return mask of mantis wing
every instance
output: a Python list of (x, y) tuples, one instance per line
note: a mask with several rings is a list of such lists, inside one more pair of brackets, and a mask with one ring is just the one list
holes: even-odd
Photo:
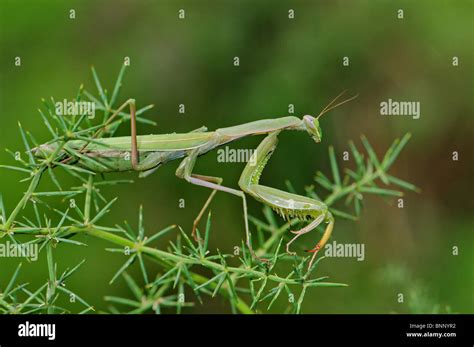
[[(215, 133), (211, 132), (200, 133), (192, 132), (191, 133), (175, 134), (145, 135), (137, 136), (137, 147), (140, 152), (173, 151), (187, 150), (196, 148), (204, 145), (212, 139)], [(128, 135), (123, 137), (116, 137), (100, 139), (88, 144), (86, 148), (87, 152), (100, 151), (131, 151), (131, 139)], [(70, 144), (74, 147), (80, 148), (85, 143), (82, 141), (71, 141)]]

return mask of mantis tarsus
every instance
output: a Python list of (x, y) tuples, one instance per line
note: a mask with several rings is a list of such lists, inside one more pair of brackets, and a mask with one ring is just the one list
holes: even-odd
[[(259, 184), (260, 176), (277, 145), (279, 132), (286, 130), (306, 131), (316, 143), (321, 142), (322, 134), (319, 119), (323, 114), (355, 98), (356, 96), (337, 103), (343, 92), (325, 107), (317, 117), (306, 115), (301, 119), (291, 116), (274, 119), (266, 119), (235, 126), (209, 131), (204, 126), (188, 133), (175, 134), (145, 135), (137, 136), (135, 99), (129, 99), (113, 113), (106, 124), (112, 120), (126, 107), (130, 107), (131, 136), (96, 139), (90, 142), (78, 140), (72, 140), (66, 143), (64, 150), (65, 157), (62, 161), (81, 166), (96, 173), (136, 170), (142, 178), (153, 172), (160, 166), (170, 161), (183, 158), (176, 172), (177, 177), (184, 179), (190, 183), (209, 188), (213, 190), (193, 223), (192, 235), (196, 240), (196, 227), (217, 191), (223, 191), (242, 198), (246, 233), (246, 243), (253, 257), (265, 262), (269, 260), (258, 258), (252, 248), (247, 213), (246, 194), (269, 206), (285, 219), (296, 218), (311, 221), (308, 225), (299, 230), (291, 231), (295, 236), (286, 244), (286, 251), (291, 255), (290, 246), (298, 237), (315, 229), (323, 222), (327, 223), (324, 234), (314, 248), (308, 251), (314, 253), (308, 265), (311, 267), (319, 250), (323, 247), (330, 237), (334, 226), (334, 219), (328, 208), (323, 202), (307, 197), (290, 193)], [(201, 175), (192, 172), (197, 158), (220, 146), (247, 136), (267, 134), (257, 148), (255, 161), (247, 163), (238, 182), (240, 190), (227, 187), (222, 185), (223, 178)], [(53, 144), (39, 146), (35, 150), (35, 155), (45, 158), (58, 150)], [(78, 150), (82, 155), (74, 158), (70, 153)], [(84, 156), (91, 159), (85, 161)], [(95, 135), (104, 129), (102, 127)]]

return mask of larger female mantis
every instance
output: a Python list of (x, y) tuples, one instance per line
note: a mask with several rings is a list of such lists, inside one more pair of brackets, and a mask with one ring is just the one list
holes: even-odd
[[(187, 133), (137, 136), (135, 99), (129, 99), (109, 117), (109, 122), (126, 107), (130, 107), (131, 137), (116, 137), (99, 139), (89, 142), (74, 140), (65, 144), (69, 148), (95, 160), (88, 160), (67, 156), (63, 161), (84, 167), (97, 173), (119, 171), (139, 171), (142, 177), (154, 172), (158, 167), (170, 161), (183, 158), (176, 172), (177, 177), (184, 179), (189, 183), (213, 189), (194, 222), (192, 233), (196, 240), (196, 227), (217, 191), (223, 191), (242, 198), (246, 236), (246, 243), (253, 257), (263, 261), (267, 260), (258, 258), (252, 248), (247, 213), (246, 194), (269, 206), (285, 219), (296, 218), (310, 221), (308, 225), (297, 231), (290, 231), (295, 235), (286, 245), (286, 251), (291, 255), (290, 245), (302, 235), (312, 231), (322, 223), (327, 223), (324, 234), (314, 248), (308, 251), (314, 253), (309, 264), (310, 268), (318, 252), (326, 243), (330, 237), (334, 226), (334, 219), (328, 208), (323, 202), (307, 197), (290, 193), (259, 184), (260, 177), (268, 161), (276, 148), (280, 131), (288, 130), (306, 131), (316, 143), (321, 142), (322, 134), (319, 119), (326, 112), (355, 98), (355, 96), (337, 103), (341, 93), (324, 108), (318, 116), (305, 115), (302, 119), (292, 116), (260, 120), (240, 125), (209, 131), (203, 127)], [(245, 167), (238, 182), (240, 190), (228, 187), (222, 185), (222, 178), (202, 175), (192, 172), (198, 157), (220, 146), (247, 136), (267, 134), (255, 151), (255, 160), (249, 161)], [(35, 150), (36, 156), (45, 157), (57, 150), (53, 144), (38, 146)]]

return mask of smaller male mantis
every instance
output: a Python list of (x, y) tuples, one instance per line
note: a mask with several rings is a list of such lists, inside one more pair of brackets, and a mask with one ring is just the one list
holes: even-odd
[[(82, 155), (77, 157), (70, 155), (71, 151), (59, 151), (64, 157), (62, 161), (81, 166), (97, 173), (136, 170), (143, 177), (153, 172), (160, 166), (170, 161), (183, 158), (176, 172), (177, 177), (184, 179), (189, 183), (213, 189), (194, 222), (191, 235), (196, 239), (196, 227), (217, 191), (223, 191), (242, 198), (246, 236), (246, 243), (253, 257), (265, 263), (269, 260), (259, 258), (253, 251), (248, 223), (246, 194), (269, 206), (285, 219), (297, 218), (311, 222), (300, 230), (290, 231), (295, 235), (286, 245), (286, 251), (291, 255), (290, 245), (301, 236), (315, 229), (323, 222), (327, 224), (323, 235), (314, 248), (308, 251), (314, 253), (308, 265), (311, 267), (319, 250), (324, 246), (330, 237), (334, 226), (334, 218), (328, 208), (323, 202), (307, 197), (290, 193), (259, 184), (260, 177), (268, 161), (276, 148), (280, 131), (288, 130), (306, 131), (316, 143), (321, 142), (322, 134), (319, 119), (325, 113), (357, 97), (352, 97), (336, 103), (344, 92), (334, 99), (315, 117), (306, 114), (302, 119), (292, 116), (273, 119), (265, 119), (208, 132), (205, 126), (188, 133), (175, 134), (145, 135), (137, 136), (135, 99), (130, 99), (117, 109), (107, 121), (106, 126), (126, 107), (130, 107), (131, 136), (96, 139), (90, 142), (79, 140), (72, 140), (66, 143), (65, 147), (73, 151), (79, 151)], [(243, 171), (238, 183), (241, 190), (228, 187), (222, 185), (223, 178), (192, 173), (198, 157), (220, 146), (247, 136), (267, 134), (257, 148), (255, 161), (248, 162)], [(54, 144), (45, 144), (34, 149), (35, 155), (45, 158), (50, 154), (58, 151)], [(83, 160), (84, 155), (95, 160)], [(95, 133), (96, 137), (104, 129), (102, 128)]]

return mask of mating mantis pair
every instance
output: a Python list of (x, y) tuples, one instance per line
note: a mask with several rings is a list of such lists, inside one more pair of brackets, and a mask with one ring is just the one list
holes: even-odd
[[(314, 253), (308, 265), (311, 267), (319, 250), (324, 246), (330, 237), (334, 226), (334, 218), (328, 208), (323, 202), (307, 197), (290, 193), (259, 184), (260, 177), (267, 163), (277, 146), (279, 133), (286, 130), (306, 131), (316, 143), (321, 142), (322, 134), (319, 119), (323, 114), (355, 98), (356, 96), (337, 103), (343, 92), (325, 107), (317, 117), (306, 115), (301, 119), (291, 116), (274, 119), (266, 119), (235, 126), (209, 131), (204, 126), (188, 133), (175, 134), (145, 135), (137, 136), (135, 99), (129, 99), (109, 117), (108, 124), (126, 107), (130, 107), (131, 137), (115, 137), (99, 139), (89, 142), (74, 140), (67, 142), (66, 146), (94, 160), (86, 160), (69, 156), (62, 162), (71, 162), (98, 173), (136, 170), (143, 177), (153, 172), (162, 165), (170, 161), (183, 158), (176, 172), (177, 177), (184, 179), (189, 183), (213, 189), (193, 223), (192, 236), (197, 239), (196, 228), (204, 213), (210, 204), (217, 191), (229, 193), (242, 198), (246, 238), (246, 243), (253, 257), (265, 263), (269, 260), (258, 258), (252, 248), (247, 211), (246, 193), (267, 206), (269, 206), (285, 219), (297, 218), (303, 220), (310, 220), (308, 225), (299, 230), (291, 231), (295, 236), (286, 244), (286, 251), (291, 255), (290, 245), (301, 236), (315, 229), (322, 223), (327, 224), (323, 235), (314, 248), (308, 251)], [(251, 135), (263, 135), (267, 135), (257, 148), (255, 154), (255, 160), (249, 161), (245, 167), (238, 182), (240, 190), (224, 186), (222, 178), (197, 174), (193, 172), (197, 158), (220, 146)], [(35, 151), (36, 156), (45, 157), (56, 150), (52, 144), (39, 146)]]

